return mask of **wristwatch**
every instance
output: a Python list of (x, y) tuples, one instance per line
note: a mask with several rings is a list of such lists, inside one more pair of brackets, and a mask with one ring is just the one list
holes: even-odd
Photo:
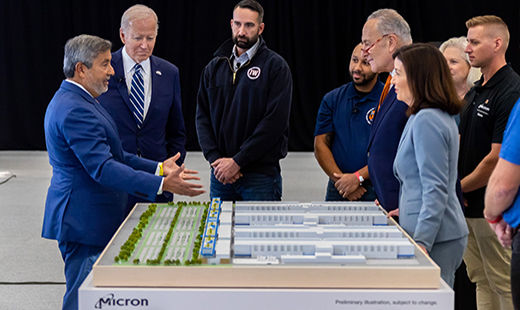
[(360, 183), (360, 186), (364, 181), (363, 175), (362, 177), (359, 172), (359, 171), (357, 171), (354, 173), (355, 175), (358, 179)]

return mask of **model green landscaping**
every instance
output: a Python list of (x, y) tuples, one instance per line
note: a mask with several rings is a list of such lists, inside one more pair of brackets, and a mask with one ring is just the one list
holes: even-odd
[(205, 223), (208, 212), (209, 202), (171, 202), (167, 204), (150, 204), (147, 210), (141, 214), (139, 222), (133, 229), (129, 237), (121, 247), (119, 253), (114, 259), (115, 265), (197, 265), (202, 263), (199, 255)]

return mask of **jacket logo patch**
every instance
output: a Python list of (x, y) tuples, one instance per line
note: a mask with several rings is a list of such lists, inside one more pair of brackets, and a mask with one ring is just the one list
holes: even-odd
[(366, 120), (369, 125), (372, 125), (373, 119), (374, 121), (375, 113), (375, 108), (373, 108), (368, 111), (367, 110), (366, 116)]
[(254, 80), (255, 80), (259, 77), (261, 73), (261, 69), (258, 67), (252, 67), (247, 71), (247, 75), (249, 79)]

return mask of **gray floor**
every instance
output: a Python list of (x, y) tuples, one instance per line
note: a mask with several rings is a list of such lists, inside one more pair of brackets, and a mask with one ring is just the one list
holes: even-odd
[[(0, 266), (0, 310), (26, 309), (37, 310), (60, 309), (62, 296), (64, 292), (63, 264), (55, 241), (40, 238), (46, 191), (52, 175), (46, 152), (2, 151), (0, 155), (0, 171), (9, 170), (17, 176), (0, 186)], [(283, 201), (315, 201), (324, 199), (327, 178), (316, 162), (312, 153), (291, 153), (281, 162), (283, 181)], [(187, 155), (186, 164), (188, 168), (199, 170), (203, 186), (209, 191), (209, 167), (200, 153), (194, 152)], [(208, 200), (208, 193), (203, 196), (192, 198), (176, 196), (176, 200)]]

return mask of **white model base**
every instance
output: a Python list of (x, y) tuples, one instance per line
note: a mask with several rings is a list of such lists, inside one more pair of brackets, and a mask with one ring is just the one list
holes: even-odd
[(203, 310), (228, 310), (233, 309), (262, 310), (312, 309), (329, 310), (383, 310), (387, 309), (404, 310), (445, 310), (454, 308), (454, 293), (442, 279), (440, 289), (248, 289), (226, 288), (158, 288), (150, 287), (146, 288), (136, 287), (127, 288), (105, 287), (93, 287), (92, 282), (92, 274), (90, 274), (79, 289), (79, 310), (118, 309), (118, 310), (131, 309), (167, 310), (176, 309)]

